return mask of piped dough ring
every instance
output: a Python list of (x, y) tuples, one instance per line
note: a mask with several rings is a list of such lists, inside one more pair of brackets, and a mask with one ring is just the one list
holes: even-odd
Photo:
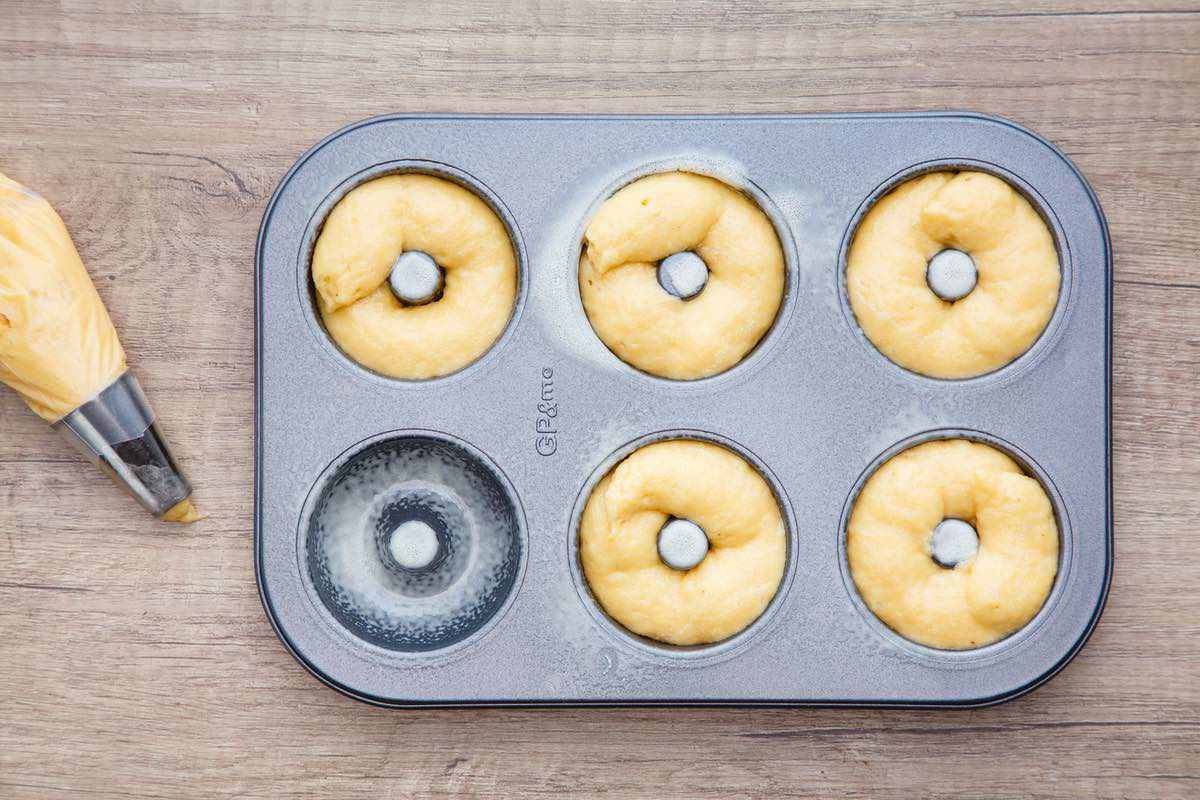
[[(723, 372), (743, 360), (773, 324), (783, 297), (785, 268), (783, 251), (771, 221), (751, 199), (716, 179), (689, 173), (672, 172), (646, 176), (624, 187), (603, 203), (587, 228), (579, 271), (580, 292), (586, 313), (597, 335), (620, 359), (645, 372), (672, 379), (696, 379)], [(664, 291), (657, 281), (657, 262), (685, 250), (697, 253), (708, 267), (709, 277), (701, 293), (684, 301)]]
[[(672, 440), (645, 445), (626, 458), (600, 481), (590, 495), (581, 518), (579, 536), (580, 559), (591, 592), (609, 616), (634, 633), (678, 646), (720, 642), (744, 629), (760, 616), (779, 588), (786, 562), (786, 531), (776, 497), (764, 478), (741, 457), (721, 446), (694, 440)], [(691, 520), (705, 531), (711, 547), (700, 564), (687, 572), (673, 569), (661, 561), (657, 545), (659, 531), (671, 517)]]
[[(1025, 352), (1045, 329), (1056, 306), (1061, 280), (1059, 261), (1050, 231), (1031, 203), (1005, 181), (983, 172), (934, 172), (907, 181), (881, 198), (863, 219), (856, 232), (847, 258), (846, 277), (849, 299), (857, 321), (868, 338), (888, 358), (905, 368), (937, 378), (969, 378), (1000, 368)], [(953, 303), (940, 299), (926, 283), (927, 264), (934, 255), (946, 248), (962, 250), (973, 258), (978, 274), (976, 286), (967, 296)]]
[[(517, 265), (512, 243), (503, 222), (479, 196), (454, 182), (426, 174), (400, 174), (373, 179), (353, 189), (331, 209), (314, 249), (311, 273), (326, 331), (349, 357), (366, 367), (397, 379), (425, 379), (453, 373), (476, 360), (500, 337), (512, 314), (517, 292)], [(387, 280), (398, 255), (411, 249), (429, 254), (445, 272), (442, 297), (425, 305), (405, 306), (395, 297)]]
[[(995, 642), (1027, 624), (1045, 603), (1058, 569), (1059, 535), (1050, 501), (1039, 482), (1025, 474), (1009, 456), (988, 445), (959, 439), (923, 443), (904, 451), (887, 461), (868, 479), (855, 502), (847, 528), (847, 556), (852, 577), (864, 602), (883, 622), (908, 639), (937, 649), (969, 649)], [(974, 526), (980, 539), (976, 555), (952, 569), (940, 567), (930, 555), (930, 540), (933, 530), (945, 517), (965, 520)]]

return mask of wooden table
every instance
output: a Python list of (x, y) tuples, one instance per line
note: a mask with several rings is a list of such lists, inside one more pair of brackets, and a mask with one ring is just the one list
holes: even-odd
[[(1064, 0), (1034, 7), (1018, 0), (933, 3), (902, 11), (873, 0), (758, 6), (747, 2), (481, 3), (477, 2), (314, 4), (215, 3), (207, 11), (154, 3), (0, 1), (0, 170), (40, 190), (60, 208), (209, 518), (186, 530), (155, 523), (68, 449), (8, 391), (0, 395), (0, 796), (7, 798), (593, 796), (642, 797), (863, 796), (1195, 798), (1200, 795), (1200, 595), (1196, 592), (1200, 496), (1200, 12), (1186, 0)], [(1118, 567), (1108, 610), (1089, 646), (1064, 673), (1036, 693), (1000, 707), (968, 711), (692, 709), (384, 711), (361, 705), (320, 686), (285, 653), (263, 616), (252, 572), (253, 246), (264, 204), (282, 174), (310, 144), (348, 122), (389, 111), (527, 112), (803, 112), (955, 108), (981, 109), (1017, 120), (1057, 142), (1093, 182), (1108, 214), (1117, 255), (1116, 428)]]

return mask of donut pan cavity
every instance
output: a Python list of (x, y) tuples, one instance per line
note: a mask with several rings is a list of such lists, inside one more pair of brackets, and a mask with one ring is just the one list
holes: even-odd
[[(978, 705), (1015, 697), (1055, 675), (1084, 644), (1102, 610), (1112, 568), (1110, 409), (1111, 252), (1104, 217), (1087, 182), (1054, 147), (1004, 119), (962, 113), (895, 115), (660, 117), (529, 117), (391, 116), (355, 124), (316, 144), (283, 178), (264, 215), (257, 251), (256, 572), (267, 615), (287, 648), (321, 681), (360, 700), (394, 706), (496, 704), (783, 704)], [(901, 447), (952, 434), (984, 441), (1007, 451), (1047, 488), (1061, 529), (1060, 571), (1048, 602), (1030, 624), (1002, 642), (964, 653), (913, 645), (880, 623), (859, 599), (844, 563), (844, 525), (852, 500), (871, 470)], [(861, 334), (845, 299), (843, 261), (856, 222), (876, 198), (902, 176), (955, 167), (989, 170), (1016, 185), (1043, 215), (1056, 239), (1063, 271), (1061, 298), (1047, 330), (1027, 353), (995, 373), (957, 382), (925, 378), (892, 365)], [(673, 648), (633, 637), (605, 616), (590, 596), (576, 560), (575, 527), (587, 490), (635, 444), (680, 435), (730, 446), (763, 473), (778, 495), (789, 530), (788, 565), (780, 591), (761, 619), (735, 638), (706, 648)], [(517, 305), (505, 335), (474, 365), (430, 382), (390, 380), (351, 363), (326, 336), (314, 308), (308, 277), (309, 255), (325, 215), (345, 192), (370, 177), (415, 169), (453, 179), (483, 196), (509, 227), (521, 272)], [(780, 233), (788, 268), (787, 292), (774, 327), (745, 361), (721, 375), (686, 383), (641, 374), (614, 356), (590, 328), (575, 281), (586, 220), (612, 191), (642, 174), (680, 168), (714, 176), (743, 190), (764, 208)], [(509, 526), (498, 581), (468, 619), (398, 643), (355, 634), (312, 576), (311, 530), (332, 486), (394, 439), (451, 451), (481, 483)]]

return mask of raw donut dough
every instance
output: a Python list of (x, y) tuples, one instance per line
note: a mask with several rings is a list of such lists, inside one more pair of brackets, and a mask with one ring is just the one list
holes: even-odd
[[(643, 446), (627, 457), (597, 484), (586, 504), (580, 524), (579, 543), (583, 571), (594, 596), (609, 615), (635, 633), (678, 646), (718, 642), (739, 632), (759, 617), (774, 596), (782, 579), (786, 560), (786, 531), (776, 498), (766, 481), (744, 459), (723, 447), (694, 440), (672, 440)], [(691, 520), (705, 530), (711, 547), (697, 567), (682, 573), (661, 562), (656, 544), (661, 527), (672, 517)]]
[[(675, 172), (646, 176), (620, 189), (601, 206), (587, 228), (578, 274), (583, 305), (595, 332), (616, 355), (638, 369), (669, 379), (696, 379), (719, 373), (735, 365), (759, 342), (776, 317), (784, 290), (784, 255), (773, 225), (759, 207), (748, 197), (715, 179), (689, 173)], [(658, 283), (657, 263), (668, 256), (689, 250), (702, 257), (710, 272), (700, 294), (685, 301), (666, 292)]]
[[(943, 649), (969, 649), (995, 642), (1022, 627), (1039, 611), (1048, 595), (1057, 571), (1059, 536), (1049, 499), (1037, 480), (1025, 475), (1010, 457), (987, 445), (959, 439), (924, 443), (904, 451), (887, 461), (866, 483), (854, 505), (847, 529), (847, 555), (852, 577), (865, 603), (880, 619), (902, 635), (918, 643)], [(947, 517), (971, 522), (980, 539), (976, 555), (951, 570), (938, 566), (931, 557), (930, 540), (935, 526)]]
[[(1057, 303), (1061, 278), (1056, 250), (1049, 229), (1030, 203), (1006, 182), (983, 172), (936, 172), (909, 180), (882, 198), (862, 220), (849, 251), (846, 276), (849, 299), (860, 327), (876, 347), (895, 363), (914, 371), (938, 378), (968, 378), (1000, 368), (1027, 350), (1044, 330)], [(947, 247), (966, 251), (974, 260), (978, 273), (977, 285), (966, 297), (952, 303), (940, 299), (925, 282), (929, 258)]]
[[(312, 274), (325, 327), (339, 347), (358, 363), (383, 374), (400, 379), (425, 379), (452, 373), (476, 360), (497, 341), (512, 315), (517, 289), (517, 266), (511, 240), (502, 221), (480, 197), (451, 181), (425, 174), (402, 174), (373, 179), (352, 190), (331, 210), (313, 251)], [(387, 280), (398, 255), (411, 249), (430, 255), (445, 272), (442, 298), (421, 306), (404, 306), (394, 296)]]
[(0, 380), (16, 390), (35, 413), (53, 424), (111, 384), (126, 368), (126, 357), (108, 313), (91, 280), (60, 217), (46, 200), (0, 173)]

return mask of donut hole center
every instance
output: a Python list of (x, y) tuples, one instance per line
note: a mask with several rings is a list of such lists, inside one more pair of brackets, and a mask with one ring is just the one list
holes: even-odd
[(663, 563), (675, 570), (686, 571), (695, 567), (703, 561), (709, 551), (709, 542), (706, 534), (700, 526), (690, 520), (672, 517), (661, 527), (658, 538), (658, 551), (660, 559)]
[(709, 275), (709, 270), (703, 259), (693, 251), (683, 251), (670, 255), (659, 262), (657, 269), (658, 282), (664, 291), (681, 300), (688, 300), (699, 294), (705, 288)]
[(940, 298), (948, 302), (955, 302), (965, 297), (972, 292), (978, 282), (978, 274), (975, 262), (971, 255), (964, 251), (953, 248), (946, 248), (935, 254), (928, 262), (926, 273), (927, 286)]
[(933, 530), (929, 544), (930, 555), (934, 562), (945, 569), (953, 569), (968, 561), (978, 553), (979, 539), (975, 526), (965, 520), (954, 518), (945, 518)]
[(434, 564), (442, 548), (436, 531), (426, 522), (416, 519), (411, 519), (402, 523), (393, 530), (389, 536), (387, 550), (395, 564), (402, 569), (412, 571), (423, 570)]
[(423, 305), (440, 299), (444, 286), (444, 271), (431, 256), (419, 250), (410, 250), (400, 254), (394, 263), (388, 278), (389, 285), (397, 300), (407, 306)]

